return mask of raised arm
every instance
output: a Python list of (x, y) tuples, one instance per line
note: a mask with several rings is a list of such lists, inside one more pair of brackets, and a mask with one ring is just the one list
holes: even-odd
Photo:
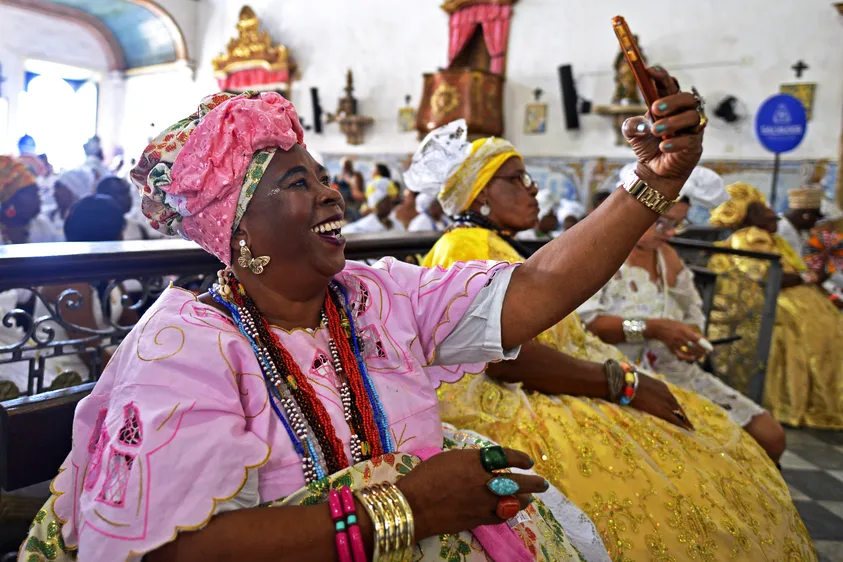
[[(501, 334), (503, 347), (511, 348), (527, 341), (568, 315), (593, 294), (619, 269), (636, 242), (659, 216), (624, 190), (618, 189), (584, 220), (526, 260), (513, 276), (503, 304)], [(655, 120), (651, 125), (645, 117), (629, 119), (623, 126), (624, 134), (638, 157), (637, 176), (669, 200), (677, 199), (680, 190), (698, 162), (702, 152), (702, 131), (697, 131), (700, 120), (696, 99), (692, 94), (679, 91), (677, 82), (663, 70), (650, 69), (662, 97), (649, 109)]]

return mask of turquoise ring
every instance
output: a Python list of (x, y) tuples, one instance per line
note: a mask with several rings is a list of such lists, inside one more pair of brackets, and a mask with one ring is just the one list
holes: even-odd
[(512, 496), (518, 493), (519, 489), (518, 483), (508, 477), (499, 476), (488, 481), (487, 486), (490, 491), (494, 494), (501, 497), (508, 496)]
[(501, 470), (509, 467), (509, 466), (504, 449), (500, 446), (493, 446), (485, 447), (480, 449), (480, 457), (481, 463), (487, 472), (492, 473), (497, 470)]

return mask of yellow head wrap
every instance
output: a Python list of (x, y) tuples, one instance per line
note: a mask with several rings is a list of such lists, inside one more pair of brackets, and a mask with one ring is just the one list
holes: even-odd
[(465, 211), (470, 206), (500, 168), (508, 160), (513, 157), (522, 158), (513, 145), (504, 139), (492, 137), (475, 140), (472, 144), (470, 154), (454, 174), (450, 176), (441, 190), (438, 197), (446, 214), (453, 216)]
[(17, 192), (26, 187), (36, 184), (36, 179), (30, 172), (26, 165), (15, 159), (7, 156), (0, 156), (0, 204), (4, 203), (13, 197)]
[(749, 206), (753, 203), (758, 202), (766, 205), (767, 203), (765, 196), (753, 186), (742, 183), (735, 183), (726, 187), (731, 199), (720, 205), (712, 211), (709, 221), (714, 226), (730, 228), (734, 230), (741, 226), (745, 220)]

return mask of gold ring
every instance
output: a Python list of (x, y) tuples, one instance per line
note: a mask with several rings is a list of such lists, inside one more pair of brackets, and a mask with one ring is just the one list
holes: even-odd
[(688, 353), (689, 351), (689, 350), (688, 346), (684, 345), (683, 344), (680, 348), (680, 351), (684, 353)]

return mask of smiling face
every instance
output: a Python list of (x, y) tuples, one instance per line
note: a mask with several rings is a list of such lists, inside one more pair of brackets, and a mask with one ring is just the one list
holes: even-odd
[(277, 287), (325, 282), (343, 269), (345, 264), (344, 249), (346, 240), (337, 232), (344, 213), (345, 203), (339, 192), (330, 187), (330, 180), (327, 170), (313, 159), (304, 147), (297, 145), (288, 151), (277, 151), (265, 172), (232, 241), (232, 266), (241, 279), (252, 274), (236, 263), (240, 252), (239, 240), (245, 240), (253, 256), (267, 256), (271, 258), (261, 278), (265, 284)]
[(522, 158), (512, 157), (501, 166), (471, 206), (472, 210), (479, 211), (484, 202), (490, 207), (491, 212), (488, 218), (503, 229), (515, 232), (527, 230), (535, 227), (538, 220), (538, 204), (536, 200), (538, 189), (534, 182), (529, 186), (525, 186), (521, 179), (526, 171)]

